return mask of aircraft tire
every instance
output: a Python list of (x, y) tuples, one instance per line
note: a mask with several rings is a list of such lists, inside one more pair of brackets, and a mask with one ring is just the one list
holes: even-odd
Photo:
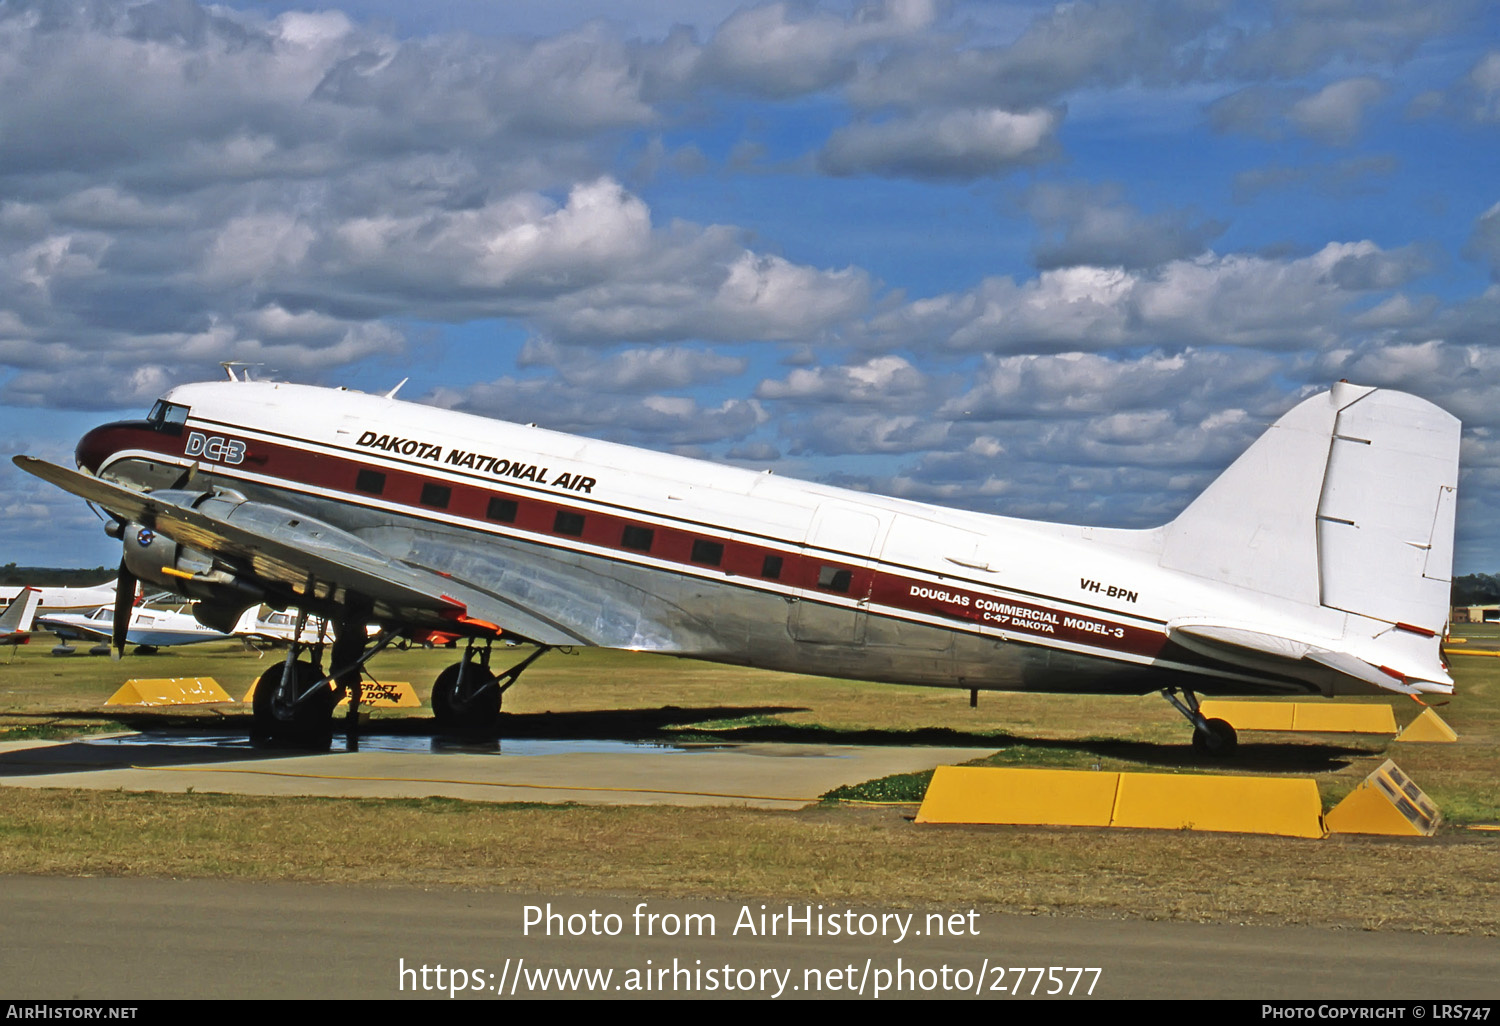
[[(326, 695), (316, 695), (295, 707), (281, 708), (274, 700), (285, 664), (278, 663), (265, 671), (257, 682), (252, 704), (254, 731), (258, 738), (324, 748), (331, 740), (333, 732), (333, 712), (338, 700), (337, 692), (326, 688)], [(298, 688), (305, 688), (322, 676), (307, 662), (300, 661), (294, 664)]]
[(468, 672), (469, 681), (468, 694), (464, 696), (457, 694), (461, 663), (454, 663), (442, 671), (434, 684), (430, 701), (435, 719), (440, 727), (451, 729), (484, 730), (493, 727), (499, 715), (502, 697), (497, 687), (485, 687), (476, 696), (475, 691), (485, 684), (493, 684), (497, 677), (487, 669), (475, 663), (470, 665)]
[(1215, 718), (1206, 721), (1207, 731), (1195, 730), (1192, 740), (1193, 746), (1198, 752), (1212, 757), (1223, 758), (1232, 755), (1237, 747), (1237, 734), (1231, 724), (1222, 719)]

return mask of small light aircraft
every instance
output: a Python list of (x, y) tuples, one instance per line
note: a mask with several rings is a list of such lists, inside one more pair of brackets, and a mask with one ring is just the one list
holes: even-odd
[(22, 588), (0, 617), (0, 646), (17, 646), (29, 643), (33, 622), (41, 597), (41, 589), (29, 588)]
[[(91, 611), (101, 606), (113, 604), (116, 593), (116, 581), (109, 581), (98, 585), (87, 587), (41, 587), (33, 589), (40, 592), (40, 601), (38, 611), (43, 613), (54, 612)], [(0, 598), (8, 602), (13, 600), (25, 589), (15, 588), (0, 588)]]
[[(313, 646), (327, 641), (332, 635), (332, 625), (322, 618), (314, 616), (303, 616), (293, 610), (272, 610), (265, 616), (243, 617), (232, 633), (242, 638), (253, 647), (289, 645), (294, 640), (302, 646)], [(380, 632), (378, 625), (367, 625), (366, 632), (369, 637), (377, 636)]]
[[(195, 598), (199, 621), (226, 632), (248, 607), (264, 603), (330, 619), (335, 631), (325, 672), (322, 647), (294, 643), (256, 686), (257, 729), (291, 738), (327, 734), (334, 705), (347, 692), (357, 705), (363, 663), (397, 638), (434, 632), (468, 639), (462, 658), (438, 676), (431, 701), (440, 723), (488, 725), (497, 717), (502, 694), (534, 659), (554, 646), (606, 646), (853, 679), (963, 688), (1073, 693), (1162, 694), (1192, 722), (1194, 746), (1213, 754), (1234, 749), (1234, 728), (1200, 713), (1197, 695), (1450, 694), (1454, 685), (1440, 654), (1451, 578), (1460, 422), (1422, 398), (1342, 382), (1287, 412), (1171, 523), (1151, 530), (1104, 529), (1028, 521), (870, 495), (402, 402), (388, 395), (250, 380), (229, 368), (229, 381), (177, 386), (141, 420), (107, 424), (87, 432), (76, 448), (80, 472), (19, 456), (16, 465), (104, 508), (123, 547), (121, 594), (139, 578)], [(489, 668), (491, 648), (501, 639), (538, 648), (502, 674)], [(128, 625), (129, 601), (116, 604), (112, 638), (118, 650)]]
[[(236, 631), (227, 632), (206, 626), (193, 615), (190, 605), (179, 603), (176, 609), (157, 608), (145, 603), (130, 608), (124, 641), (136, 646), (137, 654), (154, 654), (159, 648), (224, 640)], [(115, 613), (111, 606), (103, 606), (88, 614), (58, 613), (40, 616), (36, 624), (65, 642), (71, 640), (93, 640), (102, 643), (91, 649), (91, 654), (106, 654), (113, 636)], [(254, 623), (253, 613), (247, 613), (236, 626), (245, 629)], [(63, 643), (52, 650), (55, 655), (72, 655), (72, 649)], [(156, 596), (151, 601), (169, 596)]]

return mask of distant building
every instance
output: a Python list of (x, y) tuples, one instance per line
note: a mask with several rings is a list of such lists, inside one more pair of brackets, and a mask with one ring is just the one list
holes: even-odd
[(1456, 606), (1452, 608), (1451, 623), (1463, 623), (1500, 622), (1500, 605), (1477, 605), (1473, 606)]

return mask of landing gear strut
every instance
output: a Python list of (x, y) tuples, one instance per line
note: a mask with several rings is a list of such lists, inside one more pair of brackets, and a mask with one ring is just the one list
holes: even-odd
[(529, 665), (550, 649), (544, 645), (510, 668), (497, 676), (489, 667), (493, 640), (488, 638), (482, 649), (477, 647), (471, 638), (460, 662), (451, 665), (442, 671), (435, 682), (431, 695), (431, 706), (438, 725), (446, 729), (485, 730), (492, 728), (498, 719), (503, 694)]
[(301, 612), (298, 618), (285, 661), (266, 670), (256, 684), (252, 708), (256, 736), (301, 745), (325, 747), (333, 735), (333, 711), (342, 697), (348, 697), (351, 730), (357, 721), (362, 665), (396, 639), (396, 631), (386, 629), (367, 647), (363, 620), (347, 620), (338, 624), (331, 650), (332, 672), (324, 673), (322, 662), (324, 638), (309, 646), (298, 640), (305, 626), (306, 612)]
[(1167, 688), (1162, 691), (1163, 697), (1183, 714), (1195, 726), (1191, 745), (1201, 754), (1221, 758), (1230, 756), (1237, 749), (1237, 735), (1231, 724), (1220, 718), (1206, 719), (1201, 713), (1198, 699), (1193, 691), (1181, 689), (1182, 700), (1177, 699), (1179, 688)]

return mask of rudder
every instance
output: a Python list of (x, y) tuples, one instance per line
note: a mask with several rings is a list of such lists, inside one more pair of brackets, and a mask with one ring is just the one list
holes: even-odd
[(1308, 605), (1321, 605), (1368, 617), (1440, 632), (1447, 620), (1451, 580), (1460, 421), (1428, 402), (1404, 393), (1340, 383), (1327, 393), (1311, 397), (1285, 414), (1165, 529), (1160, 564), (1164, 567)]

